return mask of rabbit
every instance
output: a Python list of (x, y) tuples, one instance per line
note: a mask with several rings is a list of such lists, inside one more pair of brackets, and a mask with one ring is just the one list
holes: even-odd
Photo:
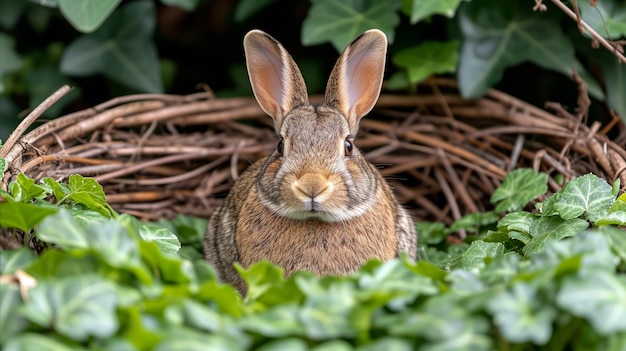
[(326, 87), (324, 102), (316, 107), (309, 103), (306, 86), (298, 66), (280, 43), (262, 30), (252, 30), (245, 35), (244, 46), (247, 68), (253, 92), (262, 109), (273, 119), (273, 125), (278, 137), (276, 147), (272, 154), (255, 162), (239, 177), (223, 203), (211, 217), (204, 242), (205, 259), (215, 267), (220, 280), (231, 283), (245, 296), (247, 287), (233, 266), (234, 261), (246, 267), (258, 261), (265, 260), (282, 267), (286, 276), (298, 270), (310, 271), (318, 275), (349, 275), (370, 259), (390, 260), (405, 251), (412, 260), (417, 260), (417, 235), (414, 224), (406, 210), (399, 204), (385, 180), (375, 167), (367, 161), (354, 144), (361, 118), (373, 108), (379, 97), (384, 73), (387, 39), (380, 30), (368, 30), (356, 39), (344, 50), (333, 69)]

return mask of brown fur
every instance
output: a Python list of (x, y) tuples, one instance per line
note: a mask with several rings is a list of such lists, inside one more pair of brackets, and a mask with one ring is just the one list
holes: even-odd
[(245, 267), (262, 260), (267, 260), (284, 268), (286, 276), (298, 270), (307, 270), (319, 275), (344, 275), (353, 272), (369, 259), (389, 260), (406, 251), (411, 259), (417, 259), (416, 245), (417, 237), (413, 223), (408, 214), (398, 203), (389, 187), (378, 171), (364, 159), (352, 141), (357, 132), (360, 119), (371, 110), (377, 100), (382, 79), (386, 41), (381, 31), (369, 31), (354, 41), (343, 53), (330, 76), (324, 104), (318, 107), (309, 106), (304, 82), (298, 68), (282, 46), (267, 34), (253, 30), (244, 41), (250, 77), (254, 92), (261, 107), (273, 118), (276, 131), (282, 139), (281, 148), (270, 156), (256, 162), (239, 178), (224, 203), (211, 218), (204, 245), (206, 259), (215, 266), (221, 279), (234, 284), (240, 291), (245, 292), (245, 284), (233, 268), (233, 263), (238, 262)]

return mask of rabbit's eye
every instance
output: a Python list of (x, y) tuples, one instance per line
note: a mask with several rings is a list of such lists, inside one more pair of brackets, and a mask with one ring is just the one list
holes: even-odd
[(281, 155), (283, 154), (284, 148), (284, 139), (281, 137), (276, 147), (277, 152)]
[(351, 140), (347, 139), (345, 139), (344, 144), (344, 148), (345, 154), (346, 156), (350, 156), (353, 150), (353, 144)]

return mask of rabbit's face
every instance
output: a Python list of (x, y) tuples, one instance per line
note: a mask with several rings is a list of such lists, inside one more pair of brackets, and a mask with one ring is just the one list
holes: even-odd
[(373, 193), (376, 188), (376, 178), (372, 173), (372, 169), (354, 145), (354, 135), (351, 135), (345, 118), (337, 110), (324, 106), (315, 107), (307, 106), (295, 110), (286, 116), (280, 129), (280, 140), (274, 153), (268, 160), (263, 174), (259, 179), (261, 201), (279, 215), (289, 218), (299, 220), (315, 219), (327, 222), (344, 221), (363, 214), (373, 205), (375, 197)]

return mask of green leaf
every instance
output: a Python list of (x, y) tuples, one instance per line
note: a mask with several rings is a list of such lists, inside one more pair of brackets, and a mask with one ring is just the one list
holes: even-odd
[(406, 339), (386, 336), (359, 347), (354, 350), (361, 351), (376, 351), (380, 350), (395, 351), (410, 351), (414, 350), (412, 343)]
[(51, 192), (55, 197), (57, 201), (62, 201), (68, 194), (69, 196), (70, 191), (66, 184), (61, 184), (54, 179), (49, 177), (45, 177), (41, 179), (41, 183), (49, 188), (49, 192)]
[(142, 223), (136, 220), (132, 221), (135, 223), (137, 232), (143, 240), (156, 243), (162, 252), (168, 254), (176, 254), (181, 247), (181, 244), (176, 235), (167, 229), (156, 224), (150, 223)]
[[(18, 22), (25, 8), (27, 3), (22, 0), (5, 0), (0, 2), (0, 26), (7, 30), (12, 30)], [(0, 60), (1, 63), (6, 61)], [(2, 52), (1, 48), (0, 52)]]
[(335, 280), (327, 288), (319, 286), (319, 279), (312, 276), (297, 276), (296, 282), (300, 289), (306, 296), (305, 302), (298, 312), (298, 318), (303, 326), (306, 334), (310, 338), (317, 340), (346, 337), (353, 337), (356, 333), (356, 329), (350, 318), (352, 310), (357, 306), (357, 302), (355, 294), (355, 286), (350, 282), (343, 280)]
[(88, 33), (93, 31), (99, 27), (109, 16), (121, 1), (122, 0), (83, 0), (79, 1), (71, 0), (58, 0), (60, 10), (63, 15), (74, 28), (84, 33)]
[(172, 330), (164, 336), (164, 340), (152, 349), (155, 351), (208, 351), (216, 350), (231, 351), (241, 351), (246, 350), (245, 345), (242, 345), (240, 341), (220, 335), (202, 333), (186, 328), (171, 328)]
[(622, 230), (618, 228), (614, 227), (602, 227), (598, 229), (602, 233), (608, 238), (612, 251), (621, 259), (622, 263), (626, 263), (626, 233)]
[(502, 230), (506, 230), (510, 237), (511, 233), (509, 232), (518, 232), (523, 234), (529, 238), (531, 237), (531, 227), (536, 220), (537, 220), (537, 216), (529, 212), (511, 212), (506, 215), (499, 221), (497, 225), (498, 229)]
[(504, 245), (501, 243), (496, 243), (486, 242), (481, 240), (477, 240), (472, 242), (469, 248), (462, 254), (461, 259), (461, 264), (462, 268), (466, 269), (479, 268), (484, 267), (484, 262), (486, 258), (490, 257), (494, 257), (500, 255), (504, 253)]
[(444, 224), (440, 222), (433, 222), (421, 221), (415, 223), (416, 230), (419, 234), (419, 244), (421, 245), (425, 244), (432, 245), (437, 244), (442, 242), (446, 240), (447, 234), (446, 229)]
[(626, 124), (626, 99), (623, 98), (626, 96), (626, 64), (619, 62), (611, 53), (606, 52), (597, 56), (599, 56), (601, 61), (602, 73), (606, 86), (607, 102), (610, 108), (614, 110)]
[(21, 172), (17, 177), (16, 181), (9, 184), (10, 192), (15, 200), (21, 202), (28, 202), (31, 200), (45, 196), (46, 190), (44, 187), (35, 184), (34, 180), (26, 176)]
[(459, 41), (454, 41), (440, 42), (428, 41), (416, 46), (402, 50), (393, 56), (393, 62), (394, 64), (407, 70), (410, 84), (413, 85), (422, 81), (434, 74), (450, 73), (455, 72), (458, 62), (458, 57)]
[(129, 3), (119, 9), (96, 31), (78, 38), (68, 46), (64, 53), (60, 63), (61, 71), (66, 74), (76, 76), (83, 76), (101, 73), (110, 78), (139, 91), (157, 93), (163, 90), (160, 72), (158, 55), (152, 37), (155, 26), (155, 4), (150, 1), (139, 1)]
[(5, 228), (17, 228), (25, 232), (28, 232), (45, 218), (58, 212), (58, 208), (27, 203), (15, 202), (0, 202), (0, 227)]
[(261, 10), (262, 9), (267, 7), (273, 3), (277, 0), (242, 0), (237, 3), (235, 10), (235, 22), (242, 22)]
[[(0, 158), (0, 179), (1, 181), (4, 177), (4, 174), (6, 170), (6, 161), (4, 158)], [(2, 147), (2, 143), (0, 139), (0, 148)]]
[(532, 169), (525, 168), (523, 169), (517, 169), (507, 174), (499, 188), (496, 189), (491, 198), (491, 203), (498, 203), (495, 210), (497, 212), (501, 212), (505, 211), (509, 212), (521, 210), (525, 206), (532, 200), (543, 194), (547, 191), (547, 186), (548, 176), (544, 173), (539, 173)]
[(24, 333), (17, 336), (8, 341), (3, 349), (5, 351), (22, 351), (26, 350), (57, 351), (85, 351), (88, 349), (82, 348), (77, 345), (66, 342), (62, 342), (52, 337), (40, 334), (29, 332), (31, 333)]
[(330, 42), (340, 52), (350, 43), (365, 31), (370, 29), (377, 28), (385, 32), (390, 43), (394, 40), (394, 30), (400, 21), (397, 11), (401, 7), (402, 0), (381, 1), (375, 0), (311, 0), (312, 5), (303, 23), (301, 40), (304, 45), (312, 45)]
[(614, 211), (606, 214), (597, 219), (595, 223), (596, 226), (610, 225), (614, 225), (624, 227), (626, 227), (626, 211)]
[(248, 286), (247, 295), (249, 298), (254, 299), (259, 297), (274, 285), (278, 285), (284, 281), (282, 268), (277, 267), (266, 261), (261, 261), (251, 265), (251, 266), (246, 269), (239, 264), (235, 264), (235, 267)]
[(611, 206), (615, 200), (612, 191), (612, 187), (604, 180), (590, 173), (576, 178), (572, 180), (560, 191), (560, 195), (557, 202), (553, 206), (554, 210), (564, 219), (568, 219), (577, 218), (585, 214), (587, 219), (594, 222), (603, 216)]
[(530, 285), (523, 283), (517, 283), (512, 286), (511, 291), (505, 291), (491, 298), (487, 306), (487, 310), (493, 315), (494, 321), (500, 332), (507, 341), (514, 343), (532, 342), (536, 344), (542, 345), (549, 341), (552, 334), (552, 324), (557, 314), (555, 309), (542, 303), (542, 300), (535, 288)]
[(199, 0), (161, 0), (161, 2), (168, 5), (180, 7), (182, 9), (187, 11), (191, 11), (195, 9), (197, 7)]
[(604, 95), (599, 85), (576, 58), (573, 46), (562, 30), (559, 21), (546, 18), (547, 14), (532, 11), (532, 7), (521, 1), (508, 2), (497, 0), (486, 0), (478, 2), (474, 1), (461, 6), (457, 16), (463, 37), (458, 77), (462, 95), (467, 98), (476, 98), (485, 93), (487, 89), (499, 82), (506, 68), (529, 61), (543, 68), (556, 71), (570, 78), (573, 68), (584, 79), (592, 96), (602, 99)]
[(309, 350), (307, 344), (304, 340), (295, 338), (287, 338), (283, 339), (271, 341), (265, 344), (261, 347), (256, 350), (260, 351), (305, 351)]
[(5, 93), (4, 79), (6, 75), (16, 71), (20, 69), (23, 65), (23, 61), (20, 55), (16, 52), (15, 47), (15, 39), (7, 34), (0, 32), (0, 61), (2, 64), (0, 67), (0, 94)]
[(312, 351), (352, 351), (353, 347), (347, 341), (341, 340), (329, 340), (331, 341), (324, 342), (315, 346), (310, 349)]
[(38, 239), (48, 243), (53, 243), (66, 250), (76, 248), (89, 248), (89, 239), (87, 234), (86, 227), (79, 225), (77, 222), (67, 210), (61, 209), (55, 214), (46, 218), (41, 224), (38, 231), (34, 233)]
[(589, 1), (585, 1), (577, 2), (582, 19), (599, 34), (606, 39), (613, 39), (617, 40), (621, 37), (626, 36), (626, 8), (621, 0), (603, 0), (596, 2), (595, 6), (592, 6)]
[(244, 330), (249, 331), (270, 337), (285, 337), (291, 335), (304, 335), (304, 329), (298, 317), (299, 306), (293, 303), (286, 302), (272, 308), (253, 314), (242, 317), (239, 322), (240, 327)]
[(2, 326), (2, 331), (0, 334), (0, 345), (4, 344), (9, 339), (24, 330), (28, 326), (28, 321), (23, 316), (18, 313), (19, 309), (23, 302), (20, 294), (20, 290), (17, 284), (9, 283), (2, 283), (0, 286), (0, 326)]
[(598, 333), (605, 335), (612, 333), (626, 331), (626, 277), (613, 274), (603, 271), (588, 271), (583, 274), (566, 278), (557, 296), (557, 305), (577, 316), (587, 319)]
[(67, 198), (73, 201), (84, 205), (91, 209), (97, 211), (108, 218), (112, 217), (114, 212), (106, 202), (106, 196), (102, 187), (94, 178), (90, 178), (84, 177), (78, 174), (74, 174), (70, 176), (68, 184), (70, 193)]
[(449, 228), (449, 232), (456, 232), (460, 230), (466, 230), (472, 232), (479, 232), (480, 227), (490, 225), (498, 222), (499, 217), (498, 214), (492, 211), (488, 211), (486, 212), (477, 212), (468, 214), (455, 221)]
[(526, 256), (542, 251), (547, 241), (556, 241), (582, 233), (588, 226), (588, 222), (580, 219), (574, 218), (566, 220), (556, 216), (550, 216), (548, 217), (541, 217), (534, 221), (530, 228), (530, 232), (533, 236), (523, 250)]
[(12, 274), (19, 269), (22, 269), (35, 260), (36, 258), (32, 251), (25, 247), (17, 249), (0, 251), (0, 274), (5, 275)]
[(424, 19), (436, 14), (440, 14), (449, 18), (453, 17), (462, 0), (407, 0), (403, 2), (402, 12), (410, 16), (410, 21), (412, 25)]
[(57, 278), (47, 281), (39, 281), (37, 286), (29, 290), (29, 303), (25, 304), (23, 311), (25, 316), (33, 322), (45, 327), (52, 328), (61, 334), (76, 340), (83, 341), (92, 336), (103, 338), (111, 337), (118, 329), (118, 320), (115, 313), (117, 294), (115, 287), (112, 283), (98, 276), (84, 275)]
[(181, 215), (177, 215), (174, 219), (170, 220), (162, 219), (156, 222), (160, 226), (166, 228), (176, 235), (182, 244), (197, 246), (201, 246), (204, 240), (207, 228), (208, 221), (204, 218)]

